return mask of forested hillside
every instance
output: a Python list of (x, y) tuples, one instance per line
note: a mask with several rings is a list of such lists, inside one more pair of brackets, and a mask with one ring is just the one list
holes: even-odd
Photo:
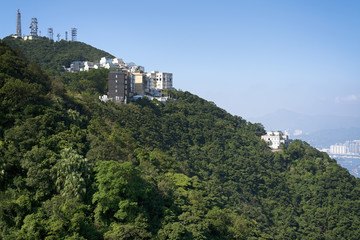
[(49, 39), (45, 37), (39, 39), (26, 41), (8, 36), (10, 37), (3, 38), (5, 42), (14, 49), (18, 49), (29, 59), (35, 62), (44, 69), (51, 70), (56, 70), (58, 71), (63, 69), (62, 66), (70, 67), (71, 62), (76, 61), (91, 61), (100, 60), (101, 57), (115, 57), (110, 54), (104, 51), (95, 48), (91, 46), (81, 42), (73, 41), (68, 41), (62, 40), (58, 42)]
[[(144, 99), (128, 104), (103, 103), (97, 100), (102, 88), (95, 88), (90, 92), (80, 88), (71, 89), (73, 78), (52, 78), (43, 73), (37, 65), (28, 61), (1, 41), (0, 50), (0, 239), (355, 239), (360, 239), (360, 182), (325, 154), (300, 141), (294, 141), (285, 151), (273, 153), (260, 138), (264, 131), (262, 125), (248, 122), (240, 117), (231, 115), (215, 105), (188, 92), (174, 91), (168, 92), (177, 101), (171, 101), (164, 105), (159, 102)], [(86, 80), (90, 82), (97, 81), (95, 77)]]

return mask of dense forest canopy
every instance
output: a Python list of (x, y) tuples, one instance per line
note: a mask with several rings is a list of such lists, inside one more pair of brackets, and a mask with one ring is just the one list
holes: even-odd
[(114, 56), (104, 51), (95, 48), (87, 44), (81, 42), (73, 41), (67, 41), (63, 40), (59, 41), (54, 41), (44, 37), (34, 40), (27, 40), (25, 41), (19, 38), (14, 38), (10, 36), (3, 39), (5, 42), (14, 49), (19, 49), (25, 56), (27, 58), (35, 62), (44, 69), (51, 70), (55, 70), (59, 71), (63, 70), (63, 66), (69, 67), (72, 61), (94, 61), (99, 60), (103, 57), (114, 57)]
[[(96, 98), (107, 90), (104, 84), (104, 72), (86, 73), (82, 75), (49, 77), (34, 63), (27, 60), (19, 53), (0, 41), (0, 239), (355, 239), (360, 239), (360, 182), (326, 154), (318, 151), (302, 141), (295, 140), (283, 151), (273, 153), (260, 138), (264, 131), (263, 125), (251, 123), (237, 116), (233, 116), (215, 105), (188, 92), (176, 91), (168, 92), (177, 101), (170, 101), (165, 105), (155, 100), (141, 99), (129, 104), (102, 103)], [(85, 85), (79, 85), (82, 79), (92, 85), (91, 90)]]

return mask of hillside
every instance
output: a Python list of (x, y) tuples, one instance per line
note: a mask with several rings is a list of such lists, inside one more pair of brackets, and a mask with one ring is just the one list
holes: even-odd
[(360, 182), (325, 154), (300, 141), (295, 141), (283, 152), (273, 153), (259, 137), (265, 132), (261, 124), (253, 124), (237, 116), (233, 116), (215, 105), (188, 92), (172, 91), (171, 96), (177, 99), (164, 105), (159, 102), (142, 99), (128, 105), (98, 102), (96, 95), (80, 91), (78, 95), (65, 88), (61, 78), (53, 79), (45, 74), (33, 63), (29, 62), (1, 41), (0, 46), (0, 160), (0, 239), (360, 239)]
[(25, 56), (27, 58), (35, 62), (44, 69), (49, 70), (54, 70), (61, 71), (63, 66), (69, 67), (71, 62), (76, 61), (91, 61), (100, 60), (101, 57), (115, 57), (110, 54), (104, 51), (95, 48), (87, 44), (80, 42), (74, 41), (68, 41), (62, 40), (58, 42), (50, 40), (45, 37), (35, 40), (29, 40), (25, 41), (17, 39), (10, 36), (3, 39), (5, 42), (14, 49), (19, 49)]

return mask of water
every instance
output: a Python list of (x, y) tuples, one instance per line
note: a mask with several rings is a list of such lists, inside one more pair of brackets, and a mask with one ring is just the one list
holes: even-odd
[(360, 156), (355, 156), (331, 155), (331, 157), (337, 160), (338, 164), (339, 164), (343, 167), (349, 170), (349, 173), (356, 177), (360, 177)]

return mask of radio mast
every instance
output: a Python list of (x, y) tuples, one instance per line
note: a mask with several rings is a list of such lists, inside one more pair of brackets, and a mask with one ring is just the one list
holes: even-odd
[(30, 29), (30, 35), (34, 37), (37, 37), (38, 35), (38, 23), (37, 18), (32, 18), (30, 27), (31, 31)]
[(16, 33), (17, 37), (22, 37), (21, 24), (21, 14), (19, 9), (18, 8), (17, 15), (17, 24)]

